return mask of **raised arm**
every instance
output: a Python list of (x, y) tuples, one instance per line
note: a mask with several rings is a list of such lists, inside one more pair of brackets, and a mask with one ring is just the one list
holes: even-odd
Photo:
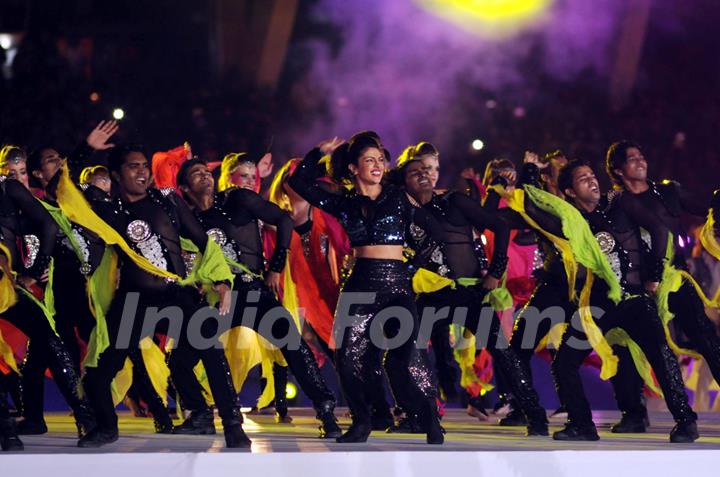
[(510, 229), (509, 225), (501, 219), (497, 212), (490, 212), (468, 197), (457, 193), (453, 193), (450, 198), (450, 205), (460, 211), (467, 221), (471, 223), (478, 232), (482, 233), (483, 230), (488, 229), (494, 233), (495, 239), (493, 253), (488, 274), (496, 278), (501, 278), (505, 271), (507, 264), (507, 249), (509, 241)]
[(323, 156), (320, 148), (315, 148), (309, 152), (301, 162), (293, 173), (288, 182), (291, 188), (312, 205), (317, 207), (334, 216), (338, 216), (341, 210), (341, 206), (343, 199), (343, 195), (329, 191), (328, 189), (318, 182), (319, 178), (325, 175), (325, 167), (318, 163)]
[(253, 217), (276, 227), (276, 245), (268, 265), (269, 271), (276, 272), (282, 272), (285, 264), (293, 229), (293, 222), (289, 215), (275, 204), (264, 199), (256, 193), (246, 189), (233, 189), (229, 194), (227, 201), (227, 206), (231, 210), (245, 208)]

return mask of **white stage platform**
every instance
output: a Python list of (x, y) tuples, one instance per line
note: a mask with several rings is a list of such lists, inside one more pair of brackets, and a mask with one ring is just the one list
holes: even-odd
[[(443, 422), (448, 432), (444, 446), (425, 445), (423, 435), (390, 435), (375, 431), (366, 444), (338, 444), (331, 440), (316, 439), (316, 423), (310, 409), (292, 409), (293, 424), (275, 424), (271, 416), (247, 416), (245, 428), (254, 443), (250, 450), (225, 450), (220, 424), (217, 436), (164, 436), (153, 434), (151, 420), (122, 415), (120, 441), (103, 448), (88, 450), (75, 447), (74, 426), (70, 417), (56, 414), (48, 416), (49, 433), (43, 436), (23, 436), (25, 452), (0, 454), (0, 477), (49, 476), (54, 477), (96, 475), (103, 477), (138, 477), (143, 475), (180, 477), (193, 476), (247, 476), (382, 477), (387, 475), (448, 477), (452, 475), (493, 476), (561, 476), (576, 477), (661, 476), (673, 474), (688, 477), (717, 474), (720, 470), (720, 414), (703, 414), (700, 419), (700, 440), (693, 444), (668, 444), (668, 433), (673, 423), (667, 413), (651, 414), (652, 427), (647, 434), (617, 435), (609, 433), (608, 426), (618, 418), (618, 412), (603, 412), (595, 414), (602, 440), (590, 443), (560, 443), (547, 438), (524, 438), (522, 428), (500, 428), (492, 422), (479, 422), (458, 409), (449, 409)], [(563, 420), (553, 419), (550, 428), (559, 428)]]

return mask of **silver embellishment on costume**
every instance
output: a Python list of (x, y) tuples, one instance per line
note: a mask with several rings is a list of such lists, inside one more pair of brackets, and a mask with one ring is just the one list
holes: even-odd
[(197, 256), (197, 254), (192, 252), (188, 252), (183, 250), (181, 254), (185, 267), (187, 275), (190, 275), (194, 267), (194, 263)]
[(241, 273), (240, 276), (242, 281), (246, 283), (249, 283), (253, 281), (254, 280), (253, 276), (247, 273)]
[(226, 233), (222, 229), (218, 228), (212, 228), (207, 231), (207, 235), (215, 241), (220, 247), (225, 257), (233, 261), (238, 261), (238, 255), (236, 251), (232, 245), (228, 240)]
[(24, 239), (26, 246), (27, 253), (24, 262), (25, 267), (28, 268), (32, 267), (34, 263), (40, 248), (40, 243), (39, 238), (35, 235), (29, 234), (24, 236)]
[(142, 220), (133, 220), (127, 227), (127, 232), (128, 236), (133, 242), (137, 243), (142, 242), (150, 238), (151, 233), (151, 229), (148, 223)]
[(311, 254), (311, 248), (310, 244), (311, 236), (311, 231), (307, 231), (307, 232), (301, 235), (301, 244), (303, 251), (304, 256), (308, 259), (310, 258)]
[(651, 247), (651, 242), (652, 242), (650, 233), (645, 229), (644, 228), (640, 228), (640, 234), (641, 238), (645, 244), (649, 247)]
[(175, 189), (171, 188), (160, 188), (160, 191), (162, 195), (166, 197), (173, 193)]
[(536, 247), (533, 253), (533, 270), (538, 270), (544, 267), (544, 260), (542, 251), (541, 251), (540, 247)]
[(439, 265), (437, 268), (437, 273), (442, 276), (447, 276), (450, 270), (447, 266), (444, 261), (444, 255), (442, 251), (439, 247), (436, 247), (431, 254), (430, 261)]
[(321, 253), (325, 256), (327, 256), (329, 248), (329, 240), (327, 235), (323, 234), (320, 237), (320, 247)]
[(616, 244), (615, 239), (611, 233), (603, 231), (596, 234), (595, 237), (602, 252), (607, 255), (614, 250)]
[[(79, 248), (79, 251), (82, 257), (78, 257), (84, 265), (89, 261), (89, 252), (88, 243), (80, 232), (76, 229), (72, 227), (72, 232), (75, 242)], [(73, 252), (77, 252), (74, 248), (71, 241), (67, 236), (64, 236), (61, 242), (66, 247)]]
[(147, 222), (138, 219), (133, 221), (128, 225), (127, 230), (128, 237), (135, 243), (137, 248), (144, 257), (157, 267), (167, 271), (167, 262), (164, 256), (159, 237), (151, 234), (150, 226)]
[(418, 241), (422, 240), (426, 235), (426, 234), (425, 230), (418, 226), (414, 223), (410, 223), (410, 232), (413, 238)]
[(212, 228), (207, 231), (207, 235), (215, 241), (221, 247), (227, 243), (227, 235), (222, 229), (218, 228)]
[(622, 281), (621, 263), (620, 258), (618, 252), (614, 252), (606, 254), (609, 263), (613, 272), (617, 276), (618, 281)]

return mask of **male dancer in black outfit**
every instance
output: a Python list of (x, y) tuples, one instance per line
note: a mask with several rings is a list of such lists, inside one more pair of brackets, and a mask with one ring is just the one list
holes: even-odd
[[(691, 442), (697, 439), (696, 415), (690, 407), (676, 356), (669, 347), (653, 299), (644, 292), (643, 283), (649, 274), (644, 259), (644, 249), (638, 228), (630, 221), (616, 201), (609, 203), (606, 196), (601, 198), (598, 182), (591, 168), (583, 163), (574, 161), (561, 170), (558, 181), (559, 188), (580, 212), (588, 224), (619, 282), (624, 297), (615, 305), (608, 297), (608, 286), (598, 279), (594, 284), (590, 299), (590, 305), (606, 312), (594, 320), (604, 333), (616, 327), (623, 329), (640, 346), (655, 372), (669, 409), (677, 423), (670, 435), (671, 442)], [(578, 329), (577, 324), (571, 323), (565, 333), (552, 365), (552, 369), (559, 395), (568, 412), (566, 428), (553, 434), (555, 440), (599, 440), (592, 418), (590, 407), (584, 394), (578, 370), (592, 349), (579, 349), (578, 343), (588, 340), (583, 331)], [(550, 231), (557, 235), (562, 233), (560, 229)], [(631, 366), (631, 362), (623, 365)]]
[[(187, 330), (189, 321), (195, 312), (208, 306), (195, 286), (184, 286), (146, 271), (124, 253), (120, 270), (120, 284), (107, 314), (107, 324), (111, 345), (100, 355), (97, 368), (88, 368), (84, 381), (85, 389), (98, 415), (98, 427), (78, 443), (82, 447), (97, 447), (118, 439), (117, 417), (114, 410), (110, 386), (113, 379), (123, 365), (129, 348), (136, 348), (144, 333), (152, 334), (155, 330), (144, 330), (143, 318), (127, 323), (126, 300), (137, 300), (135, 318), (144, 316), (148, 308), (178, 307), (182, 313), (180, 336), (176, 337), (176, 348), (169, 357), (170, 370), (184, 368), (178, 363), (203, 362), (215, 402), (222, 419), (227, 447), (250, 447), (250, 441), (242, 430), (242, 416), (235, 401), (235, 392), (222, 346), (216, 343), (208, 348), (200, 349), (192, 346)], [(148, 189), (150, 174), (149, 162), (141, 148), (131, 146), (115, 147), (109, 155), (109, 169), (118, 186), (121, 198), (117, 200), (100, 200), (92, 203), (94, 210), (138, 251), (157, 268), (185, 277), (186, 271), (180, 248), (180, 234), (190, 239), (202, 253), (210, 255), (212, 251), (206, 234), (185, 203), (172, 194), (165, 194), (158, 190)], [(226, 315), (230, 309), (230, 288), (227, 282), (213, 278), (215, 290), (220, 294), (220, 315)], [(172, 378), (183, 400), (184, 391), (193, 387), (197, 379), (191, 375), (172, 373)], [(202, 337), (217, 336), (217, 320), (204, 320), (201, 330)], [(230, 271), (224, 263), (217, 271), (217, 276), (232, 277)], [(120, 333), (129, 338), (129, 343), (117, 343)], [(167, 323), (170, 329), (177, 328), (172, 318)]]
[[(177, 183), (192, 207), (198, 220), (206, 231), (222, 248), (235, 274), (234, 287), (242, 306), (235, 309), (232, 326), (249, 326), (279, 348), (302, 389), (311, 398), (321, 424), (321, 438), (337, 438), (342, 434), (333, 414), (336, 399), (326, 385), (311, 350), (300, 335), (289, 313), (283, 308), (276, 297), (280, 295), (280, 273), (285, 266), (293, 225), (289, 216), (276, 205), (263, 199), (253, 191), (243, 188), (232, 188), (218, 194), (214, 193), (214, 180), (206, 165), (197, 159), (184, 162), (177, 176)], [(277, 244), (265, 272), (262, 243), (258, 221), (275, 226), (277, 230)], [(193, 410), (193, 416), (183, 425), (190, 428), (203, 426), (208, 412), (201, 395), (196, 394), (192, 402), (185, 401), (186, 407)], [(256, 307), (257, 312), (252, 323), (244, 323), (245, 307)], [(268, 312), (277, 313), (282, 316), (273, 322), (267, 319)]]
[[(619, 141), (609, 147), (606, 159), (606, 172), (620, 191), (619, 205), (630, 219), (649, 233), (652, 261), (644, 289), (654, 294), (662, 276), (670, 232), (673, 240), (674, 258), (672, 263), (677, 269), (688, 270), (678, 239), (683, 233), (680, 216), (683, 212), (705, 219), (712, 197), (698, 197), (676, 182), (666, 181), (658, 183), (648, 180), (648, 163), (637, 144), (630, 141)], [(685, 280), (679, 290), (669, 294), (669, 311), (674, 314), (673, 325), (689, 338), (690, 343), (705, 359), (716, 381), (720, 382), (720, 340), (705, 313), (703, 304), (692, 284)], [(644, 432), (645, 426), (642, 417), (647, 413), (641, 398), (642, 382), (636, 374), (628, 374), (624, 388), (628, 390), (625, 401), (627, 411), (623, 409), (627, 432)]]

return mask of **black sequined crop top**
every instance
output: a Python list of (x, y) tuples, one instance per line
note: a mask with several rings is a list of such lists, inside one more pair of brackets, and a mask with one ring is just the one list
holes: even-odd
[(422, 210), (412, 207), (407, 200), (403, 191), (397, 188), (384, 185), (381, 194), (374, 200), (366, 196), (358, 194), (354, 190), (337, 192), (329, 191), (326, 186), (316, 180), (325, 174), (324, 166), (318, 163), (322, 156), (320, 149), (316, 148), (307, 154), (290, 178), (289, 185), (301, 196), (311, 204), (338, 218), (348, 235), (352, 247), (375, 245), (404, 245), (409, 224), (413, 222), (432, 233), (437, 226), (432, 223), (432, 218)]

